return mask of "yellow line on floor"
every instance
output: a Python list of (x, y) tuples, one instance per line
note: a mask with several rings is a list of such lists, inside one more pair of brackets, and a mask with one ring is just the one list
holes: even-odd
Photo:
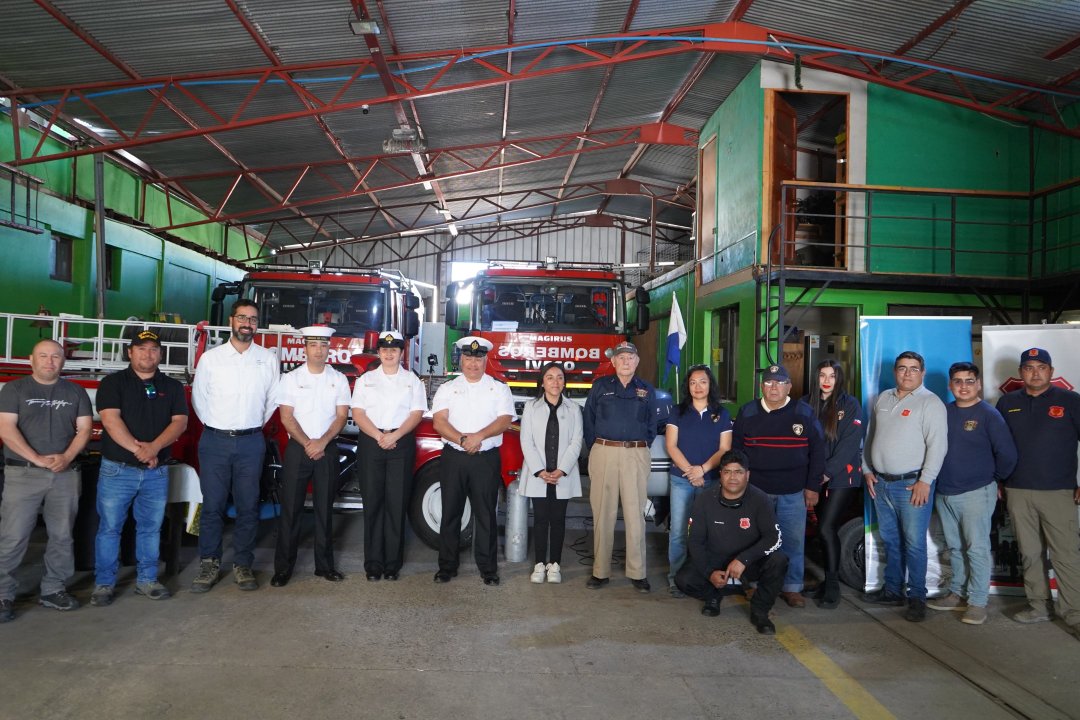
[(882, 705), (860, 684), (834, 662), (800, 632), (790, 625), (782, 625), (777, 628), (776, 638), (791, 655), (822, 681), (825, 686), (860, 720), (895, 720), (895, 716)]

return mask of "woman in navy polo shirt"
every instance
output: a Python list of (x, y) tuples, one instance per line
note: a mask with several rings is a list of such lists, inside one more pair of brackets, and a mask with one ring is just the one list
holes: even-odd
[(675, 575), (686, 559), (689, 511), (696, 497), (704, 491), (716, 485), (718, 478), (716, 467), (721, 456), (730, 449), (732, 438), (732, 423), (729, 413), (723, 408), (713, 374), (707, 365), (696, 365), (689, 368), (682, 389), (682, 400), (669, 418), (665, 435), (666, 449), (672, 460), (670, 475), (669, 561), (668, 584), (670, 593), (678, 598), (683, 596), (674, 583)]
[(842, 513), (857, 494), (862, 484), (861, 469), (861, 454), (863, 437), (862, 410), (858, 401), (847, 392), (844, 368), (834, 359), (827, 359), (817, 364), (817, 378), (809, 396), (804, 399), (814, 411), (825, 433), (828, 450), (820, 500), (815, 510), (819, 524), (819, 533), (826, 550), (825, 580), (813, 594), (821, 608), (836, 609), (840, 599), (839, 574), (840, 551), (839, 524)]

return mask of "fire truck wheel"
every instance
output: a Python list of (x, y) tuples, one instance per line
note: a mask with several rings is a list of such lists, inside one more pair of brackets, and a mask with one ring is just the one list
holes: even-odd
[(863, 519), (861, 515), (846, 522), (839, 530), (839, 535), (841, 546), (839, 574), (842, 582), (862, 592), (865, 588), (865, 539)]
[[(423, 467), (416, 475), (409, 511), (409, 518), (413, 530), (420, 540), (433, 549), (438, 549), (439, 539), (439, 530), (441, 517), (440, 464), (438, 460), (434, 460)], [(460, 541), (462, 549), (471, 546), (473, 533), (471, 507), (467, 500), (462, 517)]]

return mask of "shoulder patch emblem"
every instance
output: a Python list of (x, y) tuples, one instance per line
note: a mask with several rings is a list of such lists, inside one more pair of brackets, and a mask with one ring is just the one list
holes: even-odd
[(1064, 417), (1064, 406), (1050, 406), (1048, 413), (1049, 417), (1054, 418), (1060, 418)]
[(977, 420), (966, 420), (963, 424), (963, 430), (970, 432), (976, 430), (979, 424)]
[(647, 398), (648, 394), (648, 390), (639, 387), (636, 391), (637, 397), (642, 399)]
[(750, 529), (750, 519), (747, 517), (742, 517), (739, 521), (739, 525), (740, 529), (745, 530)]
[(792, 425), (792, 429), (793, 433), (797, 436), (801, 436), (803, 434), (805, 427), (801, 424), (797, 423)]
[(911, 410), (909, 409), (905, 409), (901, 412), (901, 416), (906, 417), (907, 417), (911, 414)]
[(839, 410), (837, 414), (837, 419), (842, 421), (845, 416), (845, 411), (843, 410)]

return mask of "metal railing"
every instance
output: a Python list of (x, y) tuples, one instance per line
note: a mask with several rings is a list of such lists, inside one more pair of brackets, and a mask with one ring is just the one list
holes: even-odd
[[(789, 181), (782, 182), (778, 237), (769, 243), (769, 258), (762, 258), (762, 265), (828, 268), (870, 273), (899, 273), (939, 276), (1005, 278), (1030, 280), (1080, 268), (1080, 177), (1033, 193), (859, 185), (836, 183)], [(834, 207), (834, 212), (824, 212), (807, 201), (815, 196)], [(824, 228), (825, 238), (798, 232), (800, 228)]]
[[(0, 313), (0, 334), (3, 338), (3, 353), (0, 357), (0, 366), (30, 367), (30, 345), (37, 341), (32, 335), (32, 330), (37, 328), (39, 339), (54, 339), (63, 346), (65, 353), (65, 373), (79, 371), (96, 374), (116, 371), (128, 365), (125, 349), (139, 332), (149, 329), (159, 336), (162, 347), (161, 372), (174, 376), (190, 378), (194, 370), (199, 337), (206, 334), (205, 350), (227, 342), (231, 332), (229, 327), (201, 325), (172, 324), (146, 321), (97, 319), (65, 314), (57, 316)], [(295, 333), (260, 329), (261, 344), (280, 356), (285, 337), (295, 337)], [(16, 345), (23, 349), (17, 353)]]

